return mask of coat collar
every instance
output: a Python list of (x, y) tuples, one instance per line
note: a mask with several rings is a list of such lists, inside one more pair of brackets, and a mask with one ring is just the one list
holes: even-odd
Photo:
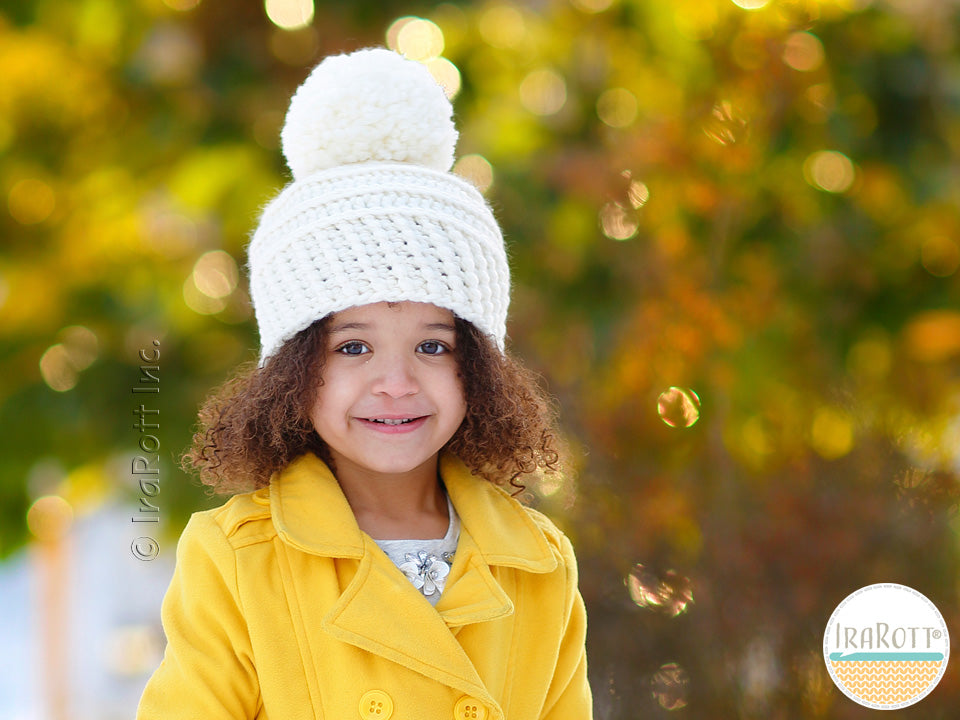
[[(361, 531), (338, 483), (327, 465), (314, 454), (308, 453), (297, 458), (272, 478), (270, 486), (270, 507), (278, 533), (288, 544), (308, 553), (331, 557), (360, 558), (364, 555), (366, 534)], [(440, 458), (440, 474), (460, 518), (463, 531), (469, 536), (486, 563), (517, 568), (539, 573), (552, 571), (558, 563), (544, 534), (531, 515), (518, 501), (493, 484), (476, 476), (454, 455), (444, 452)]]
[[(320, 632), (398, 663), (483, 701), (492, 711), (490, 720), (503, 720), (504, 714), (455, 634), (464, 625), (493, 621), (513, 615), (515, 608), (510, 595), (497, 579), (503, 574), (494, 566), (508, 566), (537, 573), (547, 573), (559, 565), (545, 536), (531, 514), (513, 498), (489, 482), (475, 477), (454, 455), (441, 455), (440, 473), (461, 520), (461, 533), (454, 562), (438, 605), (434, 609), (359, 526), (335, 478), (325, 464), (312, 454), (301, 456), (273, 478), (269, 489), (271, 513), (282, 544), (315, 555), (347, 559), (344, 564), (354, 568), (337, 600), (321, 615), (311, 613), (303, 616), (306, 638), (316, 637)], [(297, 608), (311, 606), (323, 593), (317, 585), (324, 573), (288, 572), (284, 582)], [(390, 598), (403, 622), (383, 622), (384, 601)], [(281, 546), (280, 555), (286, 558), (286, 548)]]

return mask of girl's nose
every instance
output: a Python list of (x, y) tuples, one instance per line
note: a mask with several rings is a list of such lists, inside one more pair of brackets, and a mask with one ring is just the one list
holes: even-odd
[(417, 393), (419, 389), (419, 383), (409, 361), (399, 358), (381, 358), (376, 370), (371, 389), (375, 394), (385, 394), (394, 398), (398, 398)]

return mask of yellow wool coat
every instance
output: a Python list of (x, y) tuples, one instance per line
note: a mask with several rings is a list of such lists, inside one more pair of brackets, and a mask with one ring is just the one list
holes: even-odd
[(340, 487), (322, 460), (306, 454), (275, 475), (268, 488), (233, 497), (220, 508), (194, 514), (179, 540), (175, 573), (163, 603), (162, 618), (168, 641), (163, 661), (146, 686), (137, 714), (138, 720), (301, 719), (355, 720), (585, 720), (593, 716), (585, 653), (586, 614), (577, 586), (576, 561), (569, 541), (548, 519), (471, 473), (455, 456), (441, 456), (440, 474), (461, 520), (460, 542), (442, 595), (435, 609), (359, 527)]

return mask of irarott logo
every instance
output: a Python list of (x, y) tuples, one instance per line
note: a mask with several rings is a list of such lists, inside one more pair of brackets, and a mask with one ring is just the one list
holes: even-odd
[(943, 617), (930, 600), (914, 589), (898, 584), (873, 584), (857, 590), (842, 601), (829, 620), (824, 635), (824, 658), (830, 676), (841, 691), (859, 704), (874, 709), (898, 709), (914, 704), (931, 692), (945, 672), (949, 656), (949, 638)]

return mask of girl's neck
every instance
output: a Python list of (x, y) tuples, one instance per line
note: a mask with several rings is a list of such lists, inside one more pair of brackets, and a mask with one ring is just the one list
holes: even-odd
[(437, 461), (435, 456), (432, 460), (406, 473), (388, 474), (376, 473), (340, 460), (336, 463), (336, 477), (361, 529), (376, 540), (398, 539), (430, 539), (444, 537), (449, 524), (446, 496), (439, 479)]

